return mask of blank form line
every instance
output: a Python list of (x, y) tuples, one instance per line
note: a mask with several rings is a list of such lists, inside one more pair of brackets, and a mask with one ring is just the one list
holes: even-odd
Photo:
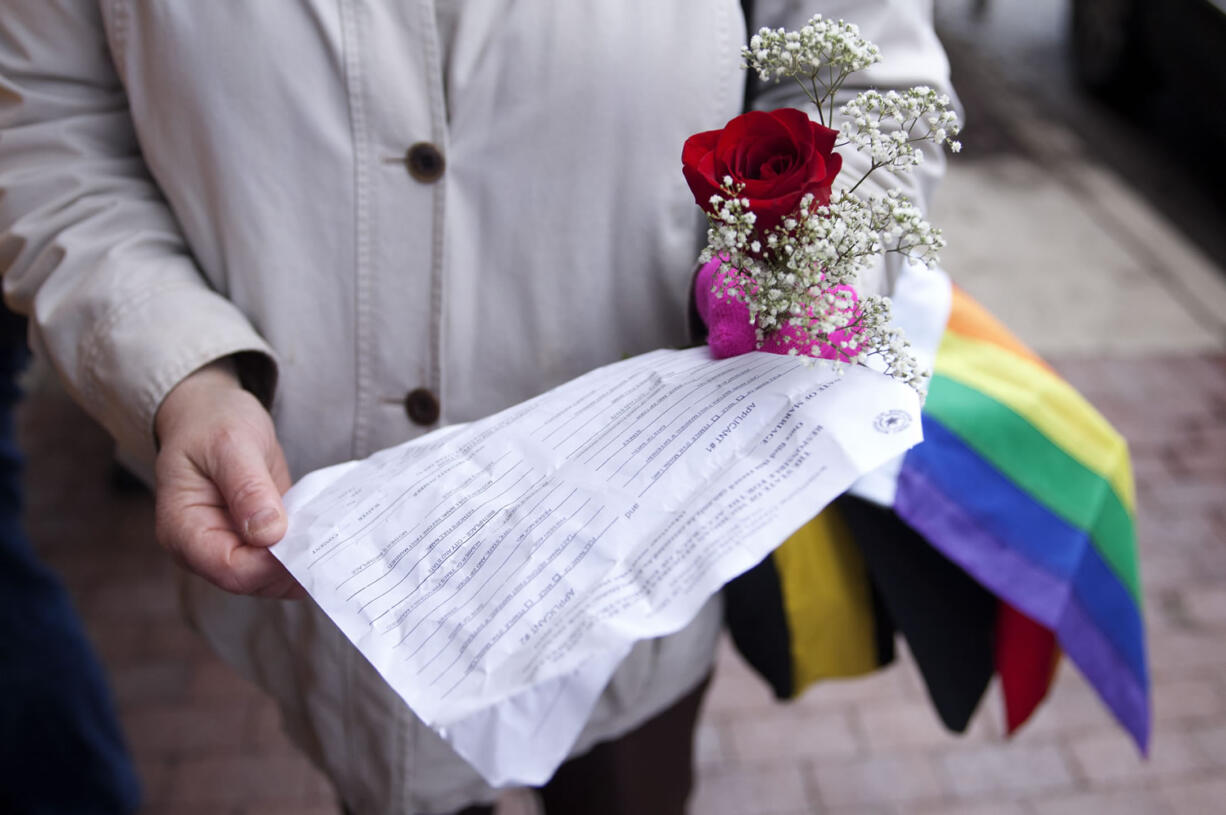
[[(349, 535), (336, 541), (330, 546), (328, 551), (318, 556), (309, 564), (309, 568), (314, 568), (322, 559), (335, 552), (340, 545), (353, 540), (379, 521), (408, 495), (429, 478), (431, 474), (427, 474), (402, 491), (377, 513), (364, 525), (355, 530)], [(482, 467), (482, 471), (487, 469), (491, 472), (510, 452), (508, 451), (486, 466)]]
[[(529, 583), (533, 580), (550, 564), (559, 556), (563, 553), (561, 551), (557, 551), (537, 565), (533, 575), (526, 581)], [(589, 497), (570, 515), (558, 526), (561, 526), (572, 520), (581, 513), (586, 506), (593, 500)], [(419, 666), (419, 671), (424, 672), (434, 661), (436, 659), (444, 653), (446, 649), (446, 645), (445, 645), (437, 651), (435, 653), (429, 660)], [(597, 512), (592, 515), (592, 517), (585, 521), (578, 532), (580, 532), (603, 511), (603, 507), (598, 507)], [(488, 624), (487, 622), (473, 631), (469, 636), (469, 640), (475, 640), (476, 636)], [(511, 576), (512, 577), (529, 564), (525, 562), (516, 567)], [(460, 650), (455, 659), (459, 659), (467, 649), (466, 647)], [(439, 626), (427, 639), (429, 639), (443, 627)], [(444, 669), (444, 673), (454, 665), (454, 661)], [(479, 592), (484, 589), (485, 585), (484, 583), (477, 592)], [(486, 580), (492, 579), (494, 575)], [(527, 585), (523, 586), (526, 590)], [(503, 582), (509, 582), (509, 579)], [(480, 609), (476, 610), (479, 612)]]
[[(451, 687), (440, 696), (440, 700), (448, 698), (453, 691), (467, 678), (472, 674), (468, 671), (463, 671), (461, 675)], [(592, 544), (599, 542), (612, 526), (617, 522), (618, 518), (614, 517), (606, 527), (593, 539)], [(441, 678), (451, 666), (450, 666), (437, 678)], [(433, 686), (433, 681), (430, 686)]]
[[(413, 569), (429, 556), (437, 545), (442, 542), (443, 538), (441, 535), (414, 564), (410, 568), (406, 570), (405, 575), (392, 586), (375, 597), (362, 603), (357, 610), (361, 613), (365, 611), (368, 606), (381, 598), (408, 579), (412, 574)], [(363, 591), (386, 577), (394, 574), (395, 565), (380, 577), (363, 588), (351, 595), (350, 599), (355, 597)], [(488, 483), (483, 489), (487, 489), (498, 481), (510, 474), (520, 464), (518, 463), (497, 479)], [(452, 512), (457, 511), (460, 506), (472, 498), (463, 498), (460, 504), (454, 505)], [(516, 480), (516, 484), (528, 475), (526, 472)], [(477, 506), (483, 506), (495, 498), (490, 498), (484, 503)], [(436, 522), (440, 522), (448, 516), (444, 514), (443, 518), (439, 518)], [(419, 536), (415, 543), (420, 541), (422, 536)]]
[[(537, 503), (518, 521), (516, 523), (508, 532), (508, 538), (509, 536), (509, 532), (513, 531), (516, 527), (525, 520), (530, 520), (538, 507), (548, 498), (548, 496), (558, 489), (562, 484), (555, 482), (551, 488), (545, 492)], [(404, 634), (396, 645), (396, 647), (401, 647), (404, 643), (424, 620), (419, 620)], [(479, 588), (477, 592), (479, 594), (492, 578), (492, 574)], [(572, 490), (571, 494), (558, 505), (561, 506), (573, 495), (576, 490)], [(517, 544), (508, 555), (508, 559), (514, 553), (514, 549), (519, 545)], [(474, 614), (480, 611), (480, 608), (484, 608), (484, 603), (477, 610), (473, 612)], [(527, 535), (527, 531), (520, 536)], [(542, 481), (546, 478), (547, 477), (543, 477)]]

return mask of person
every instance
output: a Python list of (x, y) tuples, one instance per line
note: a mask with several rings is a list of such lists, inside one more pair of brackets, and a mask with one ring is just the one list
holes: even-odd
[(37, 556), (28, 539), (22, 517), (22, 457), (17, 443), (14, 413), (21, 394), (17, 380), (26, 363), (25, 320), (0, 307), (0, 812), (46, 815), (71, 812), (86, 815), (131, 815), (140, 805), (140, 785), (121, 732), (103, 670), (90, 645), (67, 591), (53, 572)]
[[(464, 2), (460, 0), (209, 4), (10, 0), (0, 23), (0, 257), (7, 300), (35, 319), (34, 337), (83, 406), (109, 429), (128, 456), (156, 461), (158, 539), (186, 566), (185, 594), (190, 617), (221, 655), (278, 699), (289, 733), (329, 775), (351, 812), (448, 812), (492, 801), (497, 794), (406, 707), (312, 602), (285, 602), (302, 592), (268, 551), (287, 527), (279, 496), (297, 476), (456, 423), (481, 417), (625, 355), (684, 343), (691, 270), (702, 236), (701, 219), (679, 171), (680, 146), (689, 134), (722, 125), (746, 104), (746, 78), (737, 55), (748, 25), (797, 28), (816, 12), (854, 20), (887, 57), (860, 80), (878, 86), (948, 85), (947, 64), (931, 26), (930, 0), (708, 2)], [(680, 812), (689, 789), (689, 738), (721, 624), (718, 596), (684, 630), (634, 647), (600, 699), (573, 753), (588, 760), (558, 774), (590, 799), (544, 796), (551, 811)], [(782, 85), (752, 88), (750, 105), (799, 105), (803, 97)], [(943, 166), (936, 152), (903, 186), (923, 201)], [(633, 762), (644, 742), (666, 746), (648, 761)], [(627, 798), (603, 803), (610, 783)]]

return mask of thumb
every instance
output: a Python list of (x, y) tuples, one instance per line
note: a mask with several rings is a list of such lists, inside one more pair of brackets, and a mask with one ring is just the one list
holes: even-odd
[(266, 547), (277, 543), (285, 534), (287, 527), (286, 513), (281, 500), (281, 494), (267, 460), (257, 445), (228, 445), (224, 455), (218, 457), (214, 471), (214, 482), (225, 501), (237, 533), (245, 543)]

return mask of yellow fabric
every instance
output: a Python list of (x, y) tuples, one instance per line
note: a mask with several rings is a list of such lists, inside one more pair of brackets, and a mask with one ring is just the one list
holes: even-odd
[(773, 554), (779, 576), (791, 641), (794, 688), (797, 695), (814, 682), (823, 678), (856, 676), (876, 670), (879, 666), (875, 634), (875, 621), (866, 567), (847, 526), (832, 505), (783, 543)]
[(940, 346), (935, 365), (935, 372), (981, 392), (1012, 410), (1082, 465), (1106, 479), (1126, 509), (1135, 513), (1135, 494), (1126, 441), (1071, 386), (1045, 367), (990, 343), (946, 332)]

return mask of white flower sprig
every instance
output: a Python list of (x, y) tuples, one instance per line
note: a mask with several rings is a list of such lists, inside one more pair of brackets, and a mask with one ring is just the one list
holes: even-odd
[(798, 82), (815, 106), (822, 124), (833, 116), (833, 109), (828, 114), (822, 109), (852, 73), (866, 68), (882, 59), (878, 47), (860, 36), (858, 27), (842, 20), (834, 21), (816, 15), (798, 31), (763, 28), (751, 38), (748, 46), (741, 49), (745, 66), (756, 71), (763, 82), (791, 78)]
[[(880, 255), (893, 252), (932, 266), (945, 243), (940, 231), (927, 222), (919, 208), (896, 190), (879, 197), (854, 194), (874, 172), (909, 173), (924, 157), (915, 145), (927, 141), (959, 152), (959, 121), (948, 97), (923, 85), (905, 91), (864, 91), (842, 105), (839, 147), (848, 146), (868, 154), (870, 168), (843, 192), (835, 193), (827, 205), (818, 205), (813, 195), (804, 195), (796, 211), (769, 230), (759, 230), (748, 199), (730, 176), (722, 180), (721, 194), (711, 197), (707, 246), (702, 259), (721, 258), (721, 271), (712, 290), (717, 296), (734, 298), (747, 305), (760, 347), (769, 334), (785, 338), (789, 353), (829, 357), (831, 348), (842, 362), (865, 364), (874, 356), (886, 372), (923, 391), (929, 374), (921, 371), (902, 332), (891, 325), (889, 298), (856, 292), (860, 274)], [(862, 37), (854, 24), (816, 16), (798, 31), (761, 29), (742, 50), (743, 63), (764, 81), (795, 80), (812, 102), (822, 125), (833, 124), (836, 96), (849, 76), (882, 60), (879, 48)]]
[(844, 120), (840, 128), (841, 141), (836, 146), (850, 145), (860, 151), (869, 153), (871, 167), (852, 189), (879, 168), (896, 173), (906, 172), (922, 162), (923, 154), (915, 149), (916, 143), (925, 141), (947, 145), (954, 154), (960, 151), (961, 143), (953, 139), (960, 131), (957, 113), (949, 108), (951, 98), (925, 86), (917, 86), (904, 92), (868, 90), (859, 94), (839, 109)]

